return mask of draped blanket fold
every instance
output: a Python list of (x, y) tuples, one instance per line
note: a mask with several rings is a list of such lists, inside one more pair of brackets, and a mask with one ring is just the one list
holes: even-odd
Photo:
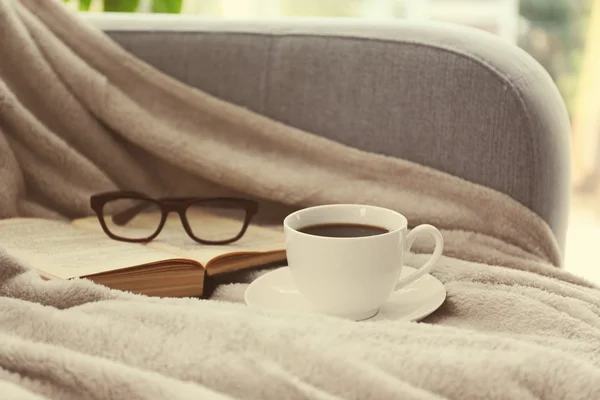
[[(255, 310), (238, 303), (246, 282), (221, 286), (212, 300), (148, 298), (106, 289), (86, 281), (43, 281), (29, 266), (20, 264), (0, 250), (0, 397), (8, 399), (187, 399), (191, 398), (440, 399), (591, 399), (600, 398), (600, 289), (560, 268), (561, 253), (549, 228), (537, 215), (505, 195), (432, 169), (406, 161), (360, 151), (277, 122), (180, 83), (132, 56), (55, 0), (0, 0), (0, 217), (73, 218), (89, 214), (89, 195), (102, 191), (126, 189), (155, 194), (241, 194), (261, 200), (265, 220), (279, 224), (285, 212), (310, 205), (348, 202), (380, 205), (405, 213), (411, 224), (430, 223), (441, 228), (446, 242), (445, 255), (432, 273), (446, 285), (448, 297), (443, 307), (422, 323), (340, 321), (333, 318)], [(419, 241), (407, 260), (409, 265), (421, 264), (432, 246)], [(590, 260), (589, 268), (599, 267), (597, 260)]]

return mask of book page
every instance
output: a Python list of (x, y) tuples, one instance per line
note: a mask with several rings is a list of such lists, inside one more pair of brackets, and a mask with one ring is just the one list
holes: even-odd
[(215, 257), (230, 253), (243, 252), (259, 252), (276, 251), (285, 249), (285, 243), (282, 230), (260, 226), (249, 226), (244, 236), (236, 242), (224, 245), (209, 245), (198, 243), (188, 236), (179, 223), (179, 227), (172, 225), (165, 229), (157, 239), (147, 245), (156, 249), (171, 252), (178, 255), (196, 260), (205, 265)]
[[(171, 253), (178, 256), (193, 259), (205, 265), (215, 257), (230, 253), (243, 252), (262, 252), (284, 250), (285, 244), (282, 225), (272, 226), (250, 225), (242, 238), (233, 243), (222, 245), (207, 245), (196, 242), (186, 233), (178, 215), (170, 214), (160, 234), (152, 241), (145, 245), (154, 249)], [(225, 216), (196, 211), (194, 213), (188, 212), (187, 216), (190, 221), (190, 225), (202, 227), (202, 234), (209, 237), (214, 232), (236, 231), (239, 222)], [(149, 221), (155, 221), (161, 219), (151, 213), (146, 212), (144, 216), (138, 216), (127, 223), (127, 227), (123, 226), (117, 227), (123, 232), (127, 229), (131, 229), (131, 234), (135, 236), (135, 231), (147, 225)], [(73, 221), (74, 226), (84, 229), (97, 231), (101, 229), (96, 219), (88, 218)]]
[(115, 241), (109, 238), (103, 233), (78, 229), (65, 222), (28, 218), (17, 218), (0, 221), (0, 243), (12, 256), (38, 270), (59, 278), (66, 279), (77, 277), (171, 259), (173, 255), (165, 252), (149, 248), (138, 244)]

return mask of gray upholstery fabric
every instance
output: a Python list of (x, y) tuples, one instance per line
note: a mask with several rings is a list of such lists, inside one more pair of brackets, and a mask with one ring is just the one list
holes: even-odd
[(505, 193), (536, 212), (551, 226), (563, 248), (567, 222), (570, 186), (570, 126), (564, 104), (555, 86), (543, 68), (523, 51), (493, 36), (473, 29), (441, 24), (417, 24), (400, 22), (377, 24), (355, 21), (314, 21), (242, 22), (206, 20), (189, 30), (107, 29), (109, 35), (130, 51), (173, 77), (220, 97), (286, 123), (361, 149), (403, 158), (439, 169)]

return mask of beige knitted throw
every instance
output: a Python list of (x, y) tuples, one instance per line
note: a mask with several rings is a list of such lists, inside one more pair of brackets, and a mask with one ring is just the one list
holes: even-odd
[[(242, 194), (259, 198), (274, 223), (290, 209), (323, 203), (356, 202), (385, 206), (403, 212), (413, 224), (430, 223), (442, 228), (446, 243), (445, 256), (432, 273), (446, 285), (448, 297), (441, 309), (421, 323), (381, 322), (354, 323), (325, 317), (252, 310), (236, 302), (245, 284), (220, 287), (217, 300), (147, 298), (109, 290), (86, 281), (47, 282), (0, 251), (0, 399), (227, 399), (231, 398), (402, 399), (600, 399), (600, 290), (559, 268), (560, 253), (551, 232), (539, 217), (506, 196), (425, 167), (353, 149), (265, 118), (176, 82), (126, 53), (55, 0), (0, 0), (0, 217), (28, 216), (72, 218), (89, 214), (89, 194), (107, 190), (130, 189), (156, 194)], [(409, 253), (408, 264), (419, 264), (426, 255)], [(415, 251), (430, 251), (424, 242)]]

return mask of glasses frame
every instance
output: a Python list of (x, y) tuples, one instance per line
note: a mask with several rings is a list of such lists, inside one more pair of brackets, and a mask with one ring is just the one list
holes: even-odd
[[(163, 229), (169, 214), (173, 212), (177, 213), (185, 231), (191, 239), (199, 243), (209, 245), (223, 245), (235, 242), (241, 238), (245, 234), (252, 219), (258, 211), (258, 204), (256, 201), (244, 198), (232, 197), (214, 197), (210, 198), (196, 197), (170, 197), (152, 198), (142, 193), (131, 191), (114, 191), (92, 195), (90, 198), (90, 206), (95, 213), (103, 230), (107, 236), (115, 240), (136, 243), (146, 243), (151, 241), (157, 237)], [(191, 228), (187, 218), (186, 213), (190, 206), (204, 201), (219, 201), (230, 202), (238, 206), (245, 211), (245, 217), (242, 228), (236, 236), (230, 239), (218, 241), (205, 240), (195, 236)], [(142, 200), (156, 205), (161, 210), (161, 218), (155, 232), (147, 237), (134, 239), (121, 237), (112, 233), (106, 224), (104, 218), (104, 208), (107, 203), (118, 199)]]

